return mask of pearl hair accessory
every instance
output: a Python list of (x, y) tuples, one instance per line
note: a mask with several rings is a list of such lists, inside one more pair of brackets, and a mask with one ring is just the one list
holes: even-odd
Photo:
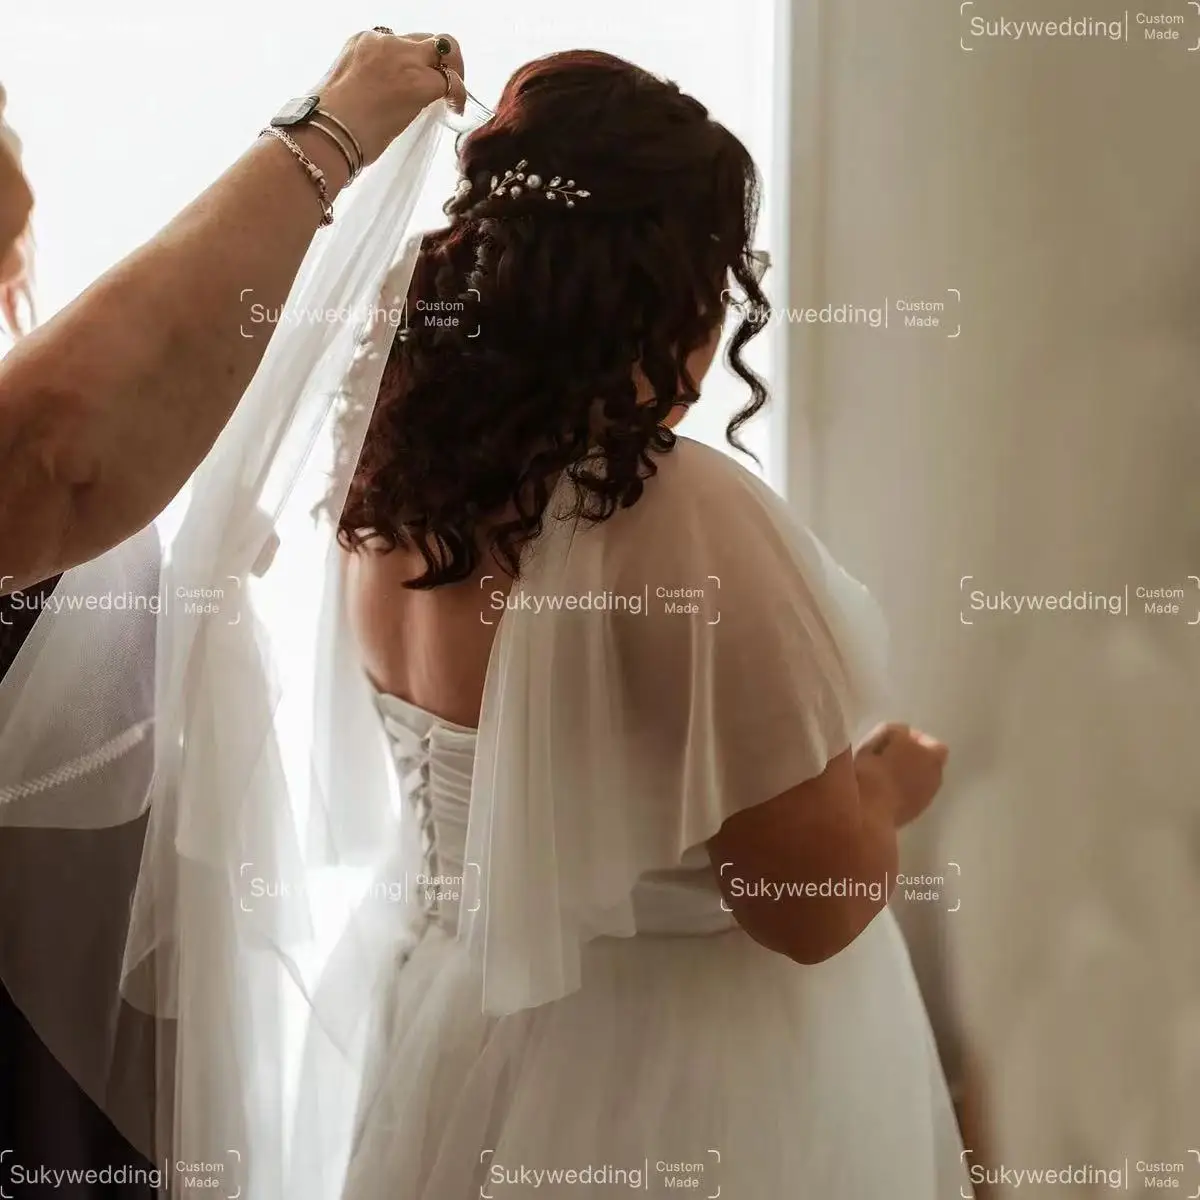
[[(555, 176), (546, 183), (539, 174), (527, 172), (528, 160), (521, 160), (514, 168), (506, 172), (502, 178), (492, 175), (489, 199), (506, 195), (516, 198), (527, 192), (538, 193), (548, 201), (564, 200), (567, 208), (575, 208), (577, 199), (585, 199), (591, 196), (591, 191), (577, 187), (573, 179), (564, 180), (561, 176)], [(462, 179), (458, 186), (458, 194), (461, 199), (473, 189), (470, 180)]]

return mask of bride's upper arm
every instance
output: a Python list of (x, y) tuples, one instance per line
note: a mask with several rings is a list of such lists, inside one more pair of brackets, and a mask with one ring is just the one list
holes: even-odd
[[(613, 624), (621, 648), (623, 700), (635, 754), (656, 764), (648, 770), (655, 802), (679, 807), (680, 846), (706, 843), (731, 908), (753, 937), (801, 961), (817, 961), (842, 948), (884, 904), (883, 877), (894, 865), (894, 832), (865, 819), (850, 747), (855, 725), (855, 696), (849, 668), (827, 616), (830, 602), (803, 529), (774, 494), (716, 452), (689, 442), (679, 462), (668, 462), (632, 511), (646, 507), (615, 545), (621, 589), (644, 588), (650, 608), (643, 619)], [(692, 584), (704, 592), (695, 612), (672, 602), (670, 593)], [(858, 895), (821, 895), (820, 883), (856, 879)]]
[(706, 846), (726, 902), (743, 929), (765, 946), (806, 965), (821, 962), (847, 947), (887, 903), (890, 883), (898, 867), (894, 826), (878, 811), (863, 801), (850, 749), (833, 757), (821, 773), (766, 802), (732, 815)]

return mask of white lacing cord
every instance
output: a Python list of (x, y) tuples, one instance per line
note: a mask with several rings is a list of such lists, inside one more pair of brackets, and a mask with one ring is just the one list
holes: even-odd
[(105, 766), (128, 753), (143, 741), (153, 724), (153, 718), (148, 718), (129, 728), (93, 751), (78, 757), (48, 773), (22, 784), (0, 788), (0, 807), (65, 784)]

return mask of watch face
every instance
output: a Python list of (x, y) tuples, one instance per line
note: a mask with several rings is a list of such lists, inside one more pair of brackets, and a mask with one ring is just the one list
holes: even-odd
[(299, 124), (307, 120), (319, 106), (319, 96), (306, 96), (293, 99), (286, 103), (270, 123), (275, 126), (287, 126)]

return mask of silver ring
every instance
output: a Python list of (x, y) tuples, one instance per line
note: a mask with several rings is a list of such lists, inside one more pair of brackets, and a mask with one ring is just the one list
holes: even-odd
[(378, 25), (373, 27), (373, 31), (387, 35), (395, 36), (394, 30), (386, 26)]

